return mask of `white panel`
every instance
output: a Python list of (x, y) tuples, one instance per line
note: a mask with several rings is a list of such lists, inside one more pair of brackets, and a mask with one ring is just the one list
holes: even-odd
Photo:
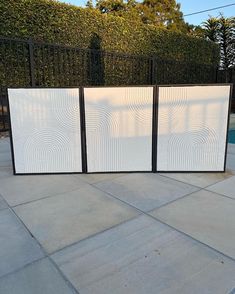
[(224, 167), (225, 146), (226, 142), (228, 109), (230, 86), (199, 86), (165, 87), (159, 87), (158, 131), (157, 164), (157, 171), (223, 171)]
[(81, 172), (81, 150), (80, 127), (79, 96), (79, 89), (9, 89), (9, 99), (11, 118), (16, 173), (46, 173), (69, 172)]
[(111, 88), (84, 88), (86, 116), (86, 128), (87, 148), (88, 172), (131, 171), (151, 171), (152, 123), (153, 87), (123, 87)]

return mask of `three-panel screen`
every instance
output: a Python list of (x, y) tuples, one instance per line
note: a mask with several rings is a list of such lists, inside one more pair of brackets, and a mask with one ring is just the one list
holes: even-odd
[(230, 85), (222, 85), (184, 86), (158, 86), (108, 87), (62, 88), (46, 88), (8, 89), (11, 126), (12, 153), (15, 174), (54, 173), (104, 172), (169, 171), (224, 171), (230, 92)]

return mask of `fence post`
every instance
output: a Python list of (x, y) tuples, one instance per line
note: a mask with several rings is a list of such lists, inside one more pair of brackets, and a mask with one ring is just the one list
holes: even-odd
[(215, 83), (218, 83), (218, 74), (219, 68), (220, 67), (216, 66), (216, 72), (215, 79)]
[(154, 85), (156, 84), (156, 58), (153, 56), (152, 55), (151, 62), (151, 84)]
[(230, 75), (229, 76), (229, 83), (232, 83), (233, 81), (233, 68), (229, 68)]
[(33, 50), (34, 50), (33, 46), (33, 42), (32, 39), (29, 39), (28, 43), (29, 53), (29, 58), (30, 74), (30, 78), (31, 86), (34, 87), (35, 87), (36, 83), (35, 85), (35, 79), (34, 62), (34, 54)]

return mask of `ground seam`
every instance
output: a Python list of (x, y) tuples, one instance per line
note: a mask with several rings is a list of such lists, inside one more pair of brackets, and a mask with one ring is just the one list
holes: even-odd
[[(174, 227), (157, 218), (150, 214), (148, 214), (152, 211), (146, 212), (145, 212), (126, 202), (117, 198), (111, 194), (106, 192), (104, 193), (106, 193), (112, 197), (119, 200), (124, 203), (138, 210), (143, 214), (163, 224), (180, 233), (197, 242), (203, 245), (212, 250), (213, 250), (223, 256), (235, 262), (235, 258), (229, 256), (220, 251), (197, 239)], [(190, 195), (188, 195), (183, 196), (186, 197)], [(201, 190), (203, 190), (202, 188)], [(194, 191), (193, 193), (195, 193)]]
[[(44, 255), (44, 257), (38, 259), (33, 261), (33, 262), (27, 264), (20, 268), (15, 271), (9, 273), (4, 276), (12, 274), (24, 268), (29, 265), (45, 258), (48, 258), (53, 265), (56, 269), (62, 278), (68, 286), (74, 293), (79, 294), (78, 290), (75, 288), (71, 282), (65, 275), (58, 266), (51, 258), (42, 245), (37, 239), (31, 232), (27, 227), (23, 221), (21, 219), (15, 212), (12, 208), (9, 207), (9, 210), (13, 213), (23, 226), (25, 229), (36, 242), (38, 244)], [(2, 278), (1, 276), (0, 280)]]

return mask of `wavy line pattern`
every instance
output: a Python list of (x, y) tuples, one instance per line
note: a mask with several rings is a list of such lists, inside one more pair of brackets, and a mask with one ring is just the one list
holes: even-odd
[(229, 87), (213, 86), (195, 86), (191, 87), (160, 87), (159, 92), (158, 142), (157, 157), (157, 170), (162, 171), (219, 171), (223, 170), (227, 125), (227, 112), (229, 100)]
[(11, 110), (11, 116), (13, 136), (16, 173), (20, 173), (82, 172), (81, 163), (80, 119), (79, 104), (79, 96), (78, 89), (12, 89), (9, 93), (9, 99)]

